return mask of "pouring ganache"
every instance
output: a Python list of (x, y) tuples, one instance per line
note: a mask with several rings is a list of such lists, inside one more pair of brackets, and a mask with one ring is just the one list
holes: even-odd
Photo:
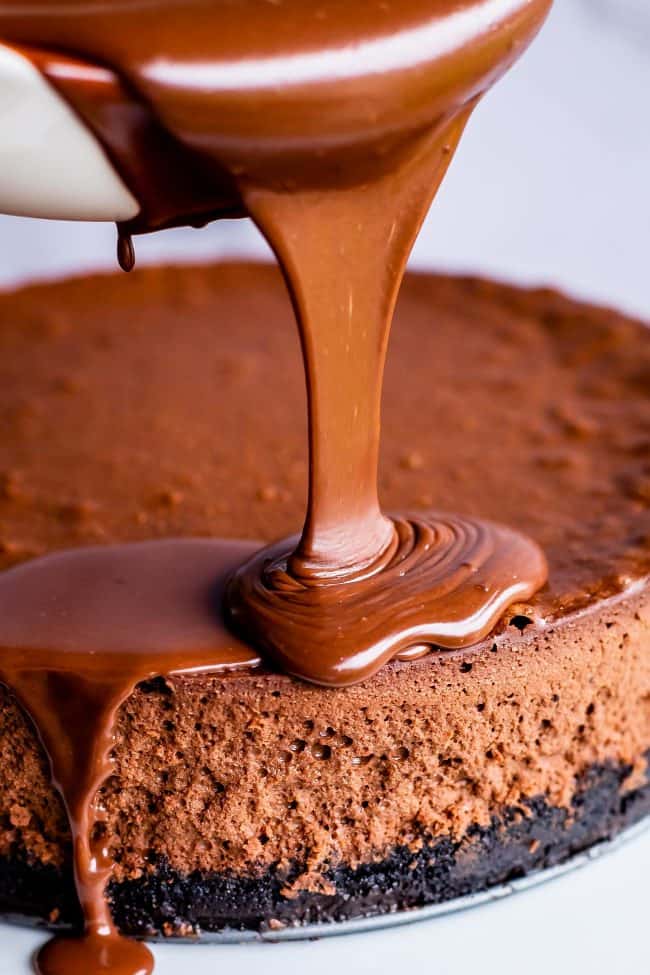
[(417, 3), (400, 4), (176, 4), (81, 4), (79, 10), (54, 3), (45, 10), (27, 3), (21, 17), (2, 16), (0, 28), (11, 41), (44, 46), (64, 54), (33, 53), (37, 65), (97, 135), (139, 204), (139, 211), (120, 227), (118, 254), (126, 270), (135, 262), (129, 233), (183, 223), (202, 224), (220, 214), (250, 214), (271, 243), (287, 280), (301, 333), (308, 390), (311, 469), (307, 518), (302, 535), (256, 556), (234, 576), (226, 597), (232, 623), (293, 674), (327, 684), (348, 683), (368, 675), (397, 653), (431, 645), (464, 646), (485, 637), (510, 603), (530, 597), (545, 582), (546, 566), (538, 547), (504, 528), (460, 519), (385, 517), (377, 495), (381, 382), (394, 303), (411, 246), (476, 101), (541, 27), (549, 2)]
[[(10, 566), (0, 577), (0, 677), (8, 690), (5, 713), (24, 749), (37, 748), (11, 694), (32, 719), (66, 812), (41, 813), (41, 851), (34, 846), (37, 814), (7, 788), (12, 839), (5, 858), (7, 910), (26, 875), (41, 876), (45, 901), (69, 868), (68, 827), (76, 892), (86, 933), (49, 942), (36, 960), (41, 974), (106, 971), (130, 975), (151, 970), (151, 955), (128, 935), (294, 923), (388, 910), (451, 897), (550, 862), (641, 815), (647, 807), (643, 694), (648, 687), (646, 590), (636, 583), (648, 569), (639, 513), (640, 453), (619, 445), (630, 498), (586, 559), (568, 513), (545, 535), (493, 488), (482, 507), (460, 486), (461, 515), (437, 514), (446, 487), (435, 466), (452, 449), (429, 408), (420, 434), (412, 414), (384, 449), (409, 435), (423, 443), (398, 461), (400, 468), (427, 481), (416, 500), (397, 494), (386, 515), (379, 502), (380, 405), (389, 329), (410, 248), (476, 102), (536, 34), (549, 8), (548, 0), (231, 3), (53, 3), (0, 7), (0, 40), (30, 60), (96, 137), (134, 201), (133, 213), (120, 220), (118, 256), (125, 270), (134, 266), (133, 234), (231, 216), (251, 216), (271, 244), (292, 298), (307, 381), (307, 411), (296, 393), (300, 371), (284, 328), (288, 312), (271, 268), (141, 272), (120, 285), (100, 278), (7, 295), (14, 318), (45, 321), (49, 353), (16, 381), (33, 339), (3, 322), (3, 399), (19, 421), (5, 449), (2, 503), (42, 534), (33, 551), (2, 541)], [(523, 412), (533, 426), (546, 409), (543, 392), (564, 386), (571, 407), (555, 419), (556, 445), (606, 471), (593, 519), (621, 482), (608, 441), (593, 443), (580, 424), (584, 411), (614, 437), (615, 418), (601, 414), (647, 356), (648, 339), (638, 326), (547, 296), (416, 278), (405, 287), (407, 336), (392, 354), (401, 371), (385, 405), (472, 376), (461, 415), (471, 423), (451, 442), (460, 456), (464, 444), (492, 443), (494, 457), (513, 462), (512, 418), (491, 426), (483, 398), (504, 369), (487, 355), (443, 373), (440, 364), (475, 320), (485, 326), (489, 351), (524, 343), (549, 358)], [(65, 477), (80, 499), (57, 507), (60, 535), (23, 484), (30, 425), (17, 400), (33, 406), (56, 381), (84, 402), (85, 435), (65, 404), (46, 411), (59, 433), (38, 438), (49, 446), (50, 506)], [(562, 702), (555, 688), (577, 671), (597, 613), (626, 627), (634, 645), (625, 667), (608, 655), (608, 708), (579, 680)], [(517, 655), (534, 643), (538, 659), (529, 688), (535, 722), (565, 743), (576, 715), (582, 713), (584, 743), (551, 750), (536, 764), (514, 717)], [(293, 497), (285, 487), (304, 411), (308, 417), (307, 515), (302, 534), (261, 549), (257, 538), (283, 537), (296, 526), (300, 502), (276, 532), (271, 515), (251, 534), (251, 509)], [(152, 470), (166, 467), (190, 487), (157, 489), (147, 510), (132, 512)], [(75, 900), (57, 893), (49, 904), (24, 895), (22, 908), (66, 921), (78, 919)], [(494, 831), (492, 863), (470, 869), (460, 853), (477, 830)], [(588, 392), (564, 369), (563, 354), (585, 358), (606, 393)], [(553, 463), (539, 471), (534, 486), (562, 509)], [(98, 444), (113, 442), (106, 419), (123, 422), (128, 442), (98, 457)], [(277, 475), (245, 506), (247, 485), (274, 468)], [(62, 308), (73, 329), (47, 327), (49, 304)], [(50, 784), (40, 770), (29, 787), (45, 808)], [(227, 477), (209, 476), (215, 450), (225, 452)], [(594, 339), (577, 338), (568, 325), (582, 316)], [(201, 389), (206, 420), (184, 409)], [(213, 443), (186, 451), (208, 422)], [(200, 377), (214, 358), (222, 363), (213, 383)], [(187, 493), (204, 505), (184, 520)], [(562, 537), (568, 549), (545, 585)], [(639, 381), (641, 434), (649, 414)], [(476, 666), (481, 690), (466, 702)], [(598, 372), (605, 346), (611, 379)], [(620, 713), (626, 679), (635, 692)], [(76, 362), (77, 379), (56, 377)], [(293, 820), (285, 837), (270, 826)], [(164, 729), (164, 743), (145, 728)]]

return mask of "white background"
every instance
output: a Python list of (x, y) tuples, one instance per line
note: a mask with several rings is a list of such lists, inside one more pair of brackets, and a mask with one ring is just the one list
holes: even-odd
[[(485, 272), (504, 278), (556, 284), (580, 296), (617, 305), (650, 319), (650, 0), (558, 0), (548, 26), (524, 60), (480, 107), (415, 249), (412, 264)], [(233, 970), (239, 975), (284, 975), (308, 968), (310, 975), (343, 972), (389, 974), (413, 966), (432, 975), (468, 975), (478, 972), (518, 975), (642, 973), (650, 970), (647, 929), (650, 921), (650, 831), (626, 847), (583, 870), (525, 894), (473, 911), (399, 929), (303, 944), (218, 947), (167, 946), (155, 949), (158, 975), (178, 975), (190, 967), (194, 975)], [(0, 218), (0, 283), (92, 267), (112, 266), (115, 246), (113, 228)], [(266, 254), (264, 244), (246, 222), (216, 225), (204, 231), (174, 231), (137, 241), (138, 259), (195, 259), (234, 253)], [(29, 951), (42, 939), (38, 934), (0, 925), (0, 975), (27, 975)]]

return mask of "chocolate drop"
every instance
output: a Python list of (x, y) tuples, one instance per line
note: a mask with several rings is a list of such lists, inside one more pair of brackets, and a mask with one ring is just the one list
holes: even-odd
[(117, 256), (118, 262), (122, 270), (126, 272), (132, 271), (135, 266), (135, 251), (132, 238), (130, 234), (124, 232), (118, 227), (117, 248)]

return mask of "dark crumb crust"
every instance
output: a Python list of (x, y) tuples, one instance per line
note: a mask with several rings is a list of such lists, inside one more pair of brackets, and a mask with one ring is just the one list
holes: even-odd
[[(272, 869), (257, 877), (177, 873), (162, 861), (151, 863), (149, 872), (139, 879), (110, 885), (113, 914), (122, 932), (138, 936), (191, 934), (228, 928), (257, 930), (310, 923), (331, 922), (413, 908), (464, 896), (558, 864), (600, 841), (608, 839), (650, 814), (650, 781), (633, 791), (622, 791), (631, 768), (608, 764), (591, 767), (579, 780), (570, 811), (549, 805), (543, 796), (528, 800), (520, 807), (509, 807), (487, 827), (473, 825), (461, 841), (423, 839), (418, 851), (398, 846), (385, 860), (352, 869), (343, 865), (332, 869), (326, 877), (336, 890), (333, 894), (306, 891), (288, 899), (280, 891), (303, 871), (297, 866), (289, 872)], [(34, 863), (19, 855), (0, 859), (0, 913), (62, 924), (78, 924), (79, 916), (70, 875), (53, 867)]]

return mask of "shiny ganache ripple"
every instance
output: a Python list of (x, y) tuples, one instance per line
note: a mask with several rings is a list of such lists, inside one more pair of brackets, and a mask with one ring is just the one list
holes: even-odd
[(537, 545), (515, 531), (476, 519), (434, 514), (395, 519), (390, 545), (364, 574), (347, 582), (297, 580), (287, 567), (298, 538), (257, 551), (235, 574), (228, 588), (228, 604), (233, 625), (286, 671), (326, 686), (345, 686), (370, 676), (391, 658), (427, 648), (457, 648), (475, 644), (490, 632), (510, 604), (530, 599), (547, 578), (546, 560)]

